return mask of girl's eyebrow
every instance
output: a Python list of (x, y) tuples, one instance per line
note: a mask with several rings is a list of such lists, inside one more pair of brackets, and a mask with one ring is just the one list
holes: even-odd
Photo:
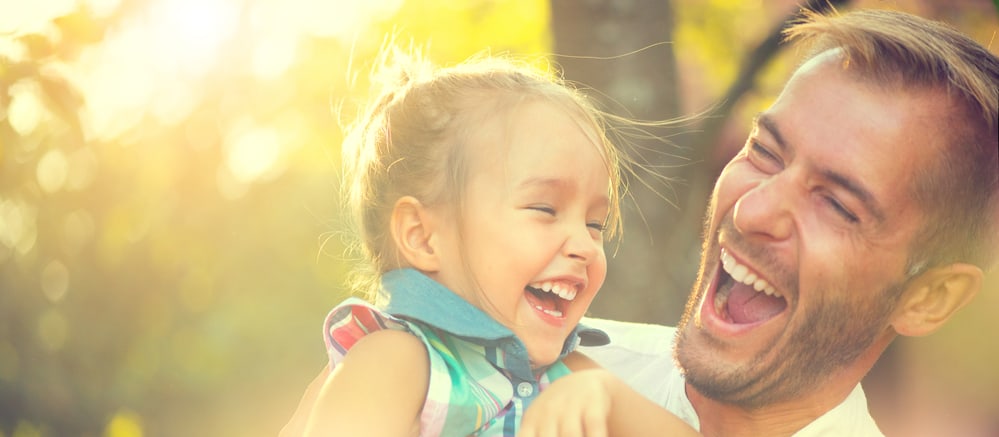
[(548, 177), (530, 177), (521, 182), (518, 186), (525, 188), (542, 187), (563, 188), (572, 185), (569, 181), (563, 179)]
[[(556, 190), (567, 189), (576, 190), (576, 185), (570, 180), (548, 177), (532, 177), (526, 179), (516, 186), (519, 188), (526, 189), (552, 189)], [(606, 207), (610, 205), (610, 196), (605, 194), (600, 196), (599, 202), (599, 206)]]

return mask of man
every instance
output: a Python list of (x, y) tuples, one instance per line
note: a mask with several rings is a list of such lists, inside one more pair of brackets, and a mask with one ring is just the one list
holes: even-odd
[(707, 436), (745, 436), (882, 435), (868, 412), (860, 381), (897, 335), (926, 335), (937, 329), (976, 294), (999, 246), (999, 150), (997, 127), (999, 59), (968, 38), (937, 23), (890, 11), (859, 11), (835, 18), (811, 14), (787, 32), (788, 37), (813, 43), (813, 54), (794, 74), (774, 104), (755, 119), (754, 128), (742, 151), (724, 168), (716, 184), (707, 215), (699, 275), (674, 339), (670, 328), (595, 320), (583, 322), (608, 331), (613, 342), (609, 346), (582, 350), (647, 397), (688, 421)]

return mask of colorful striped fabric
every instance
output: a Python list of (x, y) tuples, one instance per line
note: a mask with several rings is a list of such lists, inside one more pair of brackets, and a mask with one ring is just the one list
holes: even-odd
[[(332, 310), (325, 321), (324, 332), (331, 368), (341, 361), (347, 352), (360, 338), (371, 332), (388, 329), (410, 332), (422, 340), (427, 347), (430, 360), (430, 385), (421, 418), (421, 436), (514, 436), (525, 409), (550, 382), (570, 372), (560, 360), (546, 369), (531, 370), (524, 345), (512, 332), (438, 283), (414, 270), (405, 269), (389, 272), (383, 280), (383, 285), (390, 294), (390, 301), (386, 309), (380, 309), (360, 299), (350, 298)], [(580, 338), (592, 340), (590, 344), (607, 343), (606, 336), (600, 331), (577, 328), (564, 345), (563, 356), (576, 347)]]

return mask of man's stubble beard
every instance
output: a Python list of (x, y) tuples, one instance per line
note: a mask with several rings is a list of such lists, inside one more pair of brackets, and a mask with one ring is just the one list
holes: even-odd
[[(708, 353), (692, 351), (688, 346), (691, 339), (686, 332), (701, 329), (695, 325), (696, 314), (700, 309), (701, 294), (705, 294), (710, 278), (702, 261), (697, 278), (676, 333), (674, 357), (688, 384), (706, 397), (749, 410), (755, 410), (769, 405), (791, 401), (821, 384), (833, 373), (853, 363), (889, 328), (888, 321), (906, 283), (898, 283), (881, 291), (880, 298), (869, 301), (866, 307), (863, 302), (850, 302), (840, 298), (829, 299), (828, 291), (812, 291), (823, 300), (812, 306), (804, 320), (776, 339), (748, 362), (726, 365)], [(711, 244), (705, 243), (702, 250), (716, 250)], [(700, 345), (708, 351), (720, 345)], [(710, 343), (710, 337), (698, 337)]]

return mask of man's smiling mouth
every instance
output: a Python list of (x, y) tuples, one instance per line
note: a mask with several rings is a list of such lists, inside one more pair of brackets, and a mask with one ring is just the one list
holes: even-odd
[(736, 324), (751, 324), (760, 323), (770, 319), (779, 314), (787, 308), (787, 300), (768, 282), (746, 266), (738, 263), (736, 259), (723, 248), (720, 255), (722, 267), (719, 271), (718, 285), (716, 290), (714, 302), (716, 313), (720, 315), (728, 322)]

